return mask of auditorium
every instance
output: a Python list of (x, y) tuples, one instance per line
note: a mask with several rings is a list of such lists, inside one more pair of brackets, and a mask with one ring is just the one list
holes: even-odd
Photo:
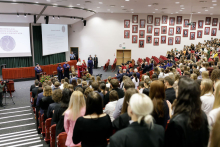
[(0, 0), (0, 147), (220, 147), (220, 25), (220, 0), (214, 0)]

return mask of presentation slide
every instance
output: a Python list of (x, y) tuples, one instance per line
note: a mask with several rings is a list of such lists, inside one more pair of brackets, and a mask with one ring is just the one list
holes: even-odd
[(30, 38), (30, 34), (29, 27), (20, 27), (0, 26), (0, 57), (16, 57), (31, 56), (31, 51)]
[(43, 56), (53, 54), (64, 52), (67, 52), (68, 50), (68, 29), (67, 25), (57, 24), (41, 24), (42, 33), (43, 51)]

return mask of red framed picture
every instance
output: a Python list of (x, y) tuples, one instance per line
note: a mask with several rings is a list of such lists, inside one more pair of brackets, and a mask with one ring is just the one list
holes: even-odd
[(184, 27), (189, 27), (188, 22), (189, 24), (189, 19), (184, 19)]
[(138, 37), (137, 35), (132, 35), (132, 43), (137, 43)]
[(130, 30), (124, 30), (124, 38), (130, 38)]
[(210, 27), (205, 27), (204, 34), (205, 35), (209, 35), (210, 31)]
[(146, 43), (152, 43), (152, 37), (153, 36), (150, 35), (146, 36)]
[(191, 25), (191, 29), (189, 30), (196, 30), (196, 22), (192, 22)]
[(198, 23), (198, 28), (203, 28), (203, 23), (204, 21), (203, 20), (199, 20)]
[(161, 44), (166, 44), (166, 36), (161, 36)]
[(153, 27), (153, 25), (147, 25), (147, 33), (152, 33)]
[(175, 28), (171, 27), (169, 29), (168, 35), (174, 35), (174, 29)]
[(190, 32), (190, 40), (195, 40), (195, 32)]
[(139, 30), (139, 38), (145, 38), (145, 30)]
[(177, 24), (182, 24), (182, 16), (177, 16)]
[(144, 48), (144, 40), (139, 40), (139, 48)]
[(205, 25), (210, 25), (211, 23), (211, 17), (206, 17), (205, 21)]
[(163, 15), (162, 18), (162, 24), (167, 24), (168, 16)]
[(160, 28), (154, 28), (154, 36), (159, 36), (160, 34)]
[(175, 17), (170, 17), (169, 24), (170, 26), (174, 26), (175, 24)]
[(138, 23), (138, 15), (132, 15), (132, 23)]
[(168, 40), (168, 45), (173, 45), (173, 37), (169, 37)]
[(138, 33), (138, 25), (132, 25), (132, 33)]
[(145, 28), (146, 20), (144, 19), (140, 19), (140, 28)]
[(167, 26), (161, 26), (161, 34), (167, 34)]
[(181, 36), (176, 36), (175, 39), (175, 44), (180, 44), (181, 42)]
[(159, 17), (155, 17), (155, 24), (154, 25), (156, 26), (160, 26), (160, 18)]
[(182, 27), (180, 26), (176, 26), (176, 34), (181, 34)]
[(154, 38), (154, 46), (158, 46), (159, 44), (159, 38)]
[(219, 31), (220, 29), (220, 22), (219, 24)]
[(188, 37), (188, 29), (183, 29), (183, 37)]
[(212, 25), (213, 26), (217, 26), (218, 22), (218, 18), (213, 18)]
[(217, 32), (217, 28), (212, 28), (211, 32), (211, 36), (216, 36)]
[(153, 24), (153, 15), (148, 15), (147, 18), (147, 23), (149, 24)]
[(124, 28), (130, 28), (130, 20), (124, 20)]
[(202, 38), (202, 35), (203, 31), (202, 30), (198, 30), (197, 33), (197, 38)]

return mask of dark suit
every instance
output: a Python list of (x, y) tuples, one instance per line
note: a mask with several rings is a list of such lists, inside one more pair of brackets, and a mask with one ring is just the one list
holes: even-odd
[(116, 78), (117, 78), (120, 83), (123, 76), (123, 74), (119, 74), (121, 73), (117, 74)]
[(82, 85), (77, 85), (74, 89), (74, 90), (78, 87), (82, 88)]
[(149, 64), (151, 65), (146, 65), (143, 70), (143, 74), (150, 71), (153, 65), (154, 64)]
[(32, 97), (35, 98), (37, 96), (38, 90), (39, 87), (36, 87), (32, 89)]
[(127, 113), (127, 112), (123, 114), (122, 114), (112, 122), (113, 126), (113, 130), (114, 129), (117, 131), (121, 130), (129, 126), (131, 124), (129, 122), (131, 119)]
[(132, 76), (133, 72), (131, 72), (127, 75), (130, 77)]
[(92, 61), (94, 59), (92, 58), (94, 57), (88, 57), (88, 60), (90, 60), (90, 58), (91, 58)]
[(98, 58), (96, 57), (94, 57), (94, 68), (97, 69), (98, 63)]
[[(124, 91), (122, 89), (116, 88), (115, 89), (111, 89), (117, 91), (118, 95), (119, 98), (123, 98), (124, 96)], [(109, 101), (109, 93), (112, 91), (110, 91), (105, 95), (104, 100), (104, 107)]]
[(32, 86), (31, 84), (30, 91), (33, 91), (31, 90), (35, 88), (35, 84), (33, 84)]
[(175, 92), (174, 88), (168, 88), (167, 90), (166, 88), (165, 94), (166, 98), (165, 96), (166, 100), (168, 100), (172, 105), (173, 102), (176, 98)]
[(187, 59), (189, 60), (191, 56), (191, 52), (189, 55), (188, 53)]

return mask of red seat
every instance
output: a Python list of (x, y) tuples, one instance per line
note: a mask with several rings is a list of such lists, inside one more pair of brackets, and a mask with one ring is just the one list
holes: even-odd
[(153, 71), (155, 70), (151, 70), (149, 73), (150, 75), (151, 80), (152, 79)]
[(57, 137), (57, 147), (66, 147), (65, 144), (67, 136), (66, 132), (64, 132), (60, 133)]
[(32, 92), (30, 92), (30, 101), (31, 103), (32, 93)]
[(41, 114), (39, 110), (38, 115), (39, 127), (38, 127), (41, 131), (42, 129), (41, 124), (42, 120), (41, 119)]
[(164, 63), (164, 60), (161, 58), (159, 58), (159, 62), (162, 63)]
[(149, 63), (150, 62), (150, 58), (148, 57), (146, 57), (146, 61)]
[(44, 114), (42, 114), (41, 117), (41, 124), (42, 132), (41, 132), (44, 137), (45, 135), (45, 125), (44, 118)]
[(210, 58), (209, 57), (208, 62), (214, 61)]
[(55, 136), (56, 138), (56, 124), (55, 124), (51, 126), (50, 129), (50, 147), (55, 147), (55, 143), (56, 139)]
[(161, 55), (160, 58), (164, 60), (164, 61), (168, 60), (165, 56)]
[(52, 119), (50, 118), (48, 118), (45, 123), (45, 137), (44, 139), (48, 144), (50, 140), (50, 131), (51, 123)]
[(107, 79), (102, 80), (106, 83), (107, 81)]
[(180, 59), (176, 58), (173, 60), (177, 61)]

